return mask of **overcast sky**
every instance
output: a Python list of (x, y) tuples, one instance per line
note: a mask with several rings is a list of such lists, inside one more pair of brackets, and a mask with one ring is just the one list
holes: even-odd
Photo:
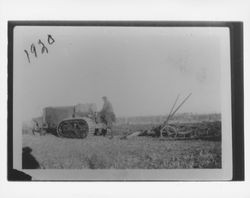
[[(45, 106), (53, 106), (73, 105), (79, 103), (96, 103), (100, 110), (102, 106), (101, 97), (105, 95), (109, 98), (114, 107), (115, 113), (119, 116), (163, 115), (168, 113), (177, 95), (181, 94), (182, 99), (192, 91), (192, 95), (179, 112), (205, 113), (220, 112), (221, 96), (221, 84), (221, 66), (229, 66), (229, 34), (227, 28), (189, 27), (183, 28), (163, 27), (33, 27), (19, 27), (15, 27), (14, 36), (14, 97), (21, 109), (24, 121), (40, 114)], [(41, 54), (41, 47), (38, 43), (39, 38), (48, 47), (48, 53)], [(30, 52), (30, 46), (33, 42), (36, 46), (37, 52), (37, 59)], [(55, 41), (52, 45), (47, 44), (47, 34), (51, 34)], [(29, 50), (30, 64), (23, 50)], [(226, 57), (221, 55), (221, 51), (226, 52)]]

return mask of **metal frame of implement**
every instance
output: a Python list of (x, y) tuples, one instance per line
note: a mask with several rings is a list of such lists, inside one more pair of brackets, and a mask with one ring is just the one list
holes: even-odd
[(168, 123), (171, 117), (172, 118), (175, 114), (180, 108), (188, 99), (192, 94), (191, 92), (189, 95), (184, 98), (184, 99), (174, 111), (174, 109), (179, 98), (179, 94), (177, 97), (170, 111), (170, 113), (169, 113), (167, 118), (163, 124), (163, 126), (160, 130), (160, 138), (163, 138), (163, 130), (167, 128), (168, 127), (169, 127)]

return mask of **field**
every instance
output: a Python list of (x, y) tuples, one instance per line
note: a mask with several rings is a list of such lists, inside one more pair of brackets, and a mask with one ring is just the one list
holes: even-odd
[(97, 136), (88, 137), (85, 139), (71, 139), (61, 138), (48, 134), (44, 136), (34, 135), (28, 133), (23, 135), (23, 147), (28, 147), (33, 150), (28, 154), (28, 158), (23, 156), (23, 159), (30, 159), (29, 157), (33, 157), (40, 164), (40, 168), (51, 169), (154, 169), (199, 168), (221, 168), (221, 141), (190, 140), (176, 140), (178, 141), (168, 140), (162, 141), (157, 138), (149, 137), (136, 137), (125, 140), (120, 139), (121, 136), (117, 134), (113, 139), (108, 139), (107, 137)]

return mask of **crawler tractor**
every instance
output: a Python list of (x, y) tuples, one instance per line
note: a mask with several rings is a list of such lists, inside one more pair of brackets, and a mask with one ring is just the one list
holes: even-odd
[[(40, 134), (51, 133), (56, 135), (60, 137), (71, 138), (85, 138), (90, 135), (96, 135), (101, 134), (106, 131), (106, 125), (102, 122), (98, 113), (97, 114), (97, 109), (95, 104), (79, 104), (74, 106), (56, 107), (47, 107), (43, 109), (43, 115), (38, 119), (42, 120), (39, 127), (40, 131)], [(37, 120), (33, 118), (33, 120), (37, 129)]]

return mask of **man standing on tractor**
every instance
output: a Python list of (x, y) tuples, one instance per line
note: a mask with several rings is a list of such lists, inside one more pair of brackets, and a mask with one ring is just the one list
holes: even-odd
[(104, 124), (106, 124), (107, 128), (107, 132), (110, 133), (110, 139), (114, 138), (113, 137), (113, 133), (112, 129), (113, 123), (114, 122), (116, 121), (116, 117), (114, 113), (112, 105), (109, 100), (108, 100), (106, 96), (103, 96), (102, 98), (104, 103), (103, 106), (102, 110), (100, 112), (100, 117)]

